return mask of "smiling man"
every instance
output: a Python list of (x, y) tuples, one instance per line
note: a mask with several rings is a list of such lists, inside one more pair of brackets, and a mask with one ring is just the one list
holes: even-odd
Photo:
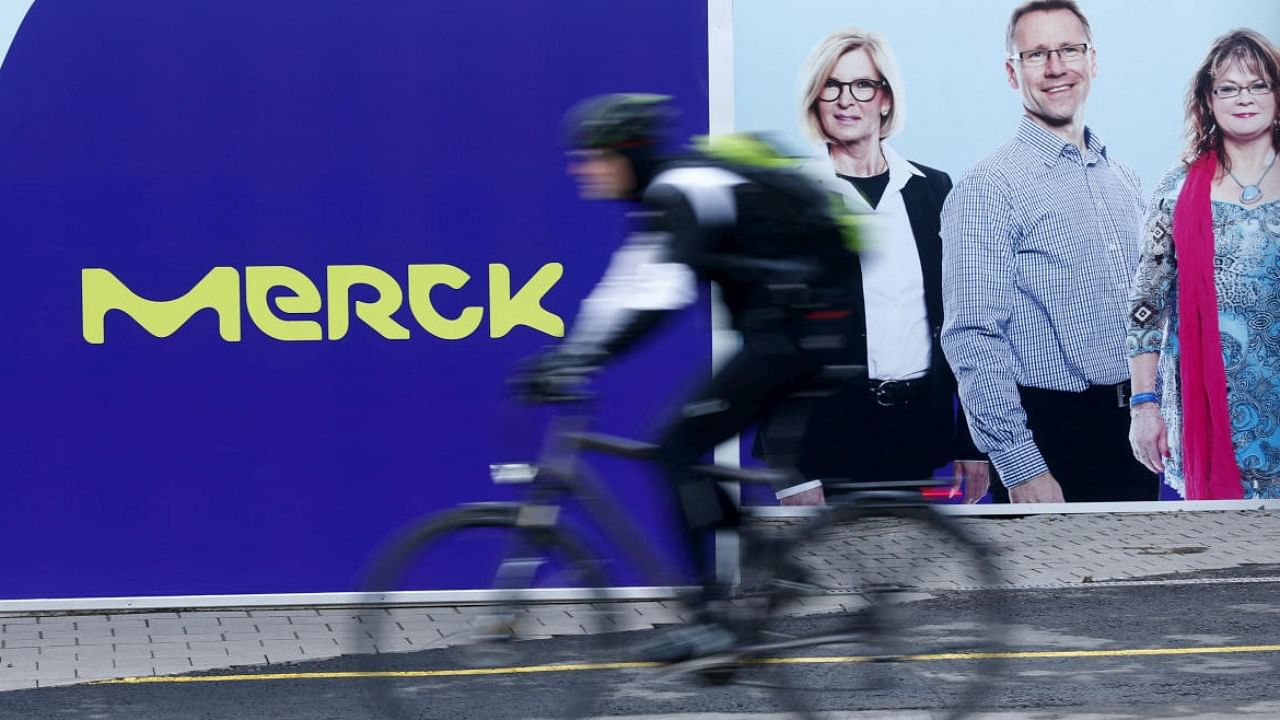
[(1084, 124), (1085, 105), (1098, 65), (1088, 21), (1073, 0), (1033, 0), (1014, 9), (1007, 30), (1005, 70), (1010, 87), (1021, 92), (1024, 114), (1015, 137), (971, 168), (950, 194), (942, 212), (944, 312), (942, 347), (955, 372), (975, 443), (990, 456), (1001, 482), (992, 493), (998, 501), (1031, 502), (1157, 500), (1159, 480), (1134, 460), (1127, 443), (1129, 381), (1124, 344), (1127, 294), (1137, 261), (1143, 208), (1139, 181), (1134, 171), (1116, 161), (1100, 137)]

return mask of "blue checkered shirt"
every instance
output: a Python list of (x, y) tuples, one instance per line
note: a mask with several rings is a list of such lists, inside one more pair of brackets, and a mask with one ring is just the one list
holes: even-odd
[(1018, 385), (1077, 393), (1092, 385), (1112, 385), (1127, 380), (1126, 329), (1127, 297), (1138, 259), (1144, 208), (1138, 176), (1129, 168), (1110, 159), (1102, 141), (1087, 128), (1085, 153), (1024, 116), (1015, 138), (972, 167), (952, 190), (942, 210), (944, 323), (940, 342), (959, 382), (959, 392), (976, 446), (989, 455), (1005, 486), (1014, 487), (1049, 469), (1029, 432), (1018, 392)]

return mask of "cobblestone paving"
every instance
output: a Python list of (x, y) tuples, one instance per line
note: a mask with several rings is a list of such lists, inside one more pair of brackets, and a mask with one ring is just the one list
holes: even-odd
[[(438, 606), (388, 609), (310, 608), (236, 609), (166, 612), (0, 615), (0, 690), (67, 684), (119, 677), (174, 674), (239, 666), (322, 659), (370, 649), (372, 642), (363, 631), (374, 614), (390, 615), (402, 633), (396, 642), (407, 649), (446, 635), (462, 613), (458, 608)], [(1130, 581), (1173, 574), (1218, 571), (1280, 559), (1280, 513), (1261, 511), (1048, 515), (1013, 518), (961, 518), (964, 528), (993, 547), (1005, 588), (1053, 588)], [(965, 590), (984, 584), (964, 572), (939, 571), (946, 563), (921, 563), (920, 557), (945, 557), (950, 550), (940, 544), (924, 547), (894, 522), (875, 521), (827, 533), (820, 544), (798, 559), (839, 583), (849, 567), (877, 567), (889, 577), (912, 572), (921, 588), (931, 591)], [(612, 629), (642, 629), (681, 621), (679, 606), (668, 601), (610, 603), (606, 619)], [(560, 602), (536, 610), (548, 635), (584, 633), (583, 615), (601, 608)], [(805, 610), (820, 613), (837, 600), (811, 603)], [(783, 531), (798, 521), (766, 520)]]

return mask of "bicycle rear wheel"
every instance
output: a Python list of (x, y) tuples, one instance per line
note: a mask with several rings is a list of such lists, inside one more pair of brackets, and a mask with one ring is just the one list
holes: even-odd
[(781, 703), (801, 717), (816, 718), (823, 711), (913, 709), (937, 720), (956, 720), (970, 715), (986, 702), (999, 670), (1004, 638), (998, 592), (999, 576), (985, 549), (959, 523), (926, 507), (849, 505), (838, 508), (806, 529), (779, 553), (756, 586), (770, 608), (756, 638), (760, 648), (743, 667), (743, 679), (773, 688)]
[[(365, 585), (366, 603), (398, 603), (362, 612), (358, 642), (366, 653), (361, 664), (372, 705), (385, 717), (397, 720), (474, 717), (488, 720), (585, 717), (594, 703), (600, 673), (591, 671), (602, 647), (601, 632), (607, 628), (607, 606), (600, 603), (604, 582), (588, 552), (553, 526), (531, 526), (519, 520), (520, 506), (462, 509), (431, 519), (401, 535), (379, 557)], [(552, 688), (562, 673), (575, 673), (572, 695)], [(449, 591), (463, 582), (488, 591)], [(432, 604), (422, 604), (431, 594), (415, 594), (438, 589)]]

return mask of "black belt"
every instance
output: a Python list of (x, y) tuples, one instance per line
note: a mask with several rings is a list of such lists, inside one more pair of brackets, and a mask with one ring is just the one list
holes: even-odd
[(929, 376), (907, 380), (884, 380), (870, 379), (867, 384), (871, 398), (879, 405), (883, 407), (890, 407), (910, 404), (926, 395), (930, 381)]
[(1019, 386), (1019, 393), (1051, 399), (1056, 398), (1070, 402), (1092, 402), (1108, 406), (1113, 404), (1119, 408), (1129, 409), (1129, 400), (1132, 394), (1131, 381), (1126, 380), (1114, 385), (1090, 385), (1084, 390), (1080, 392), (1051, 390), (1026, 386)]

